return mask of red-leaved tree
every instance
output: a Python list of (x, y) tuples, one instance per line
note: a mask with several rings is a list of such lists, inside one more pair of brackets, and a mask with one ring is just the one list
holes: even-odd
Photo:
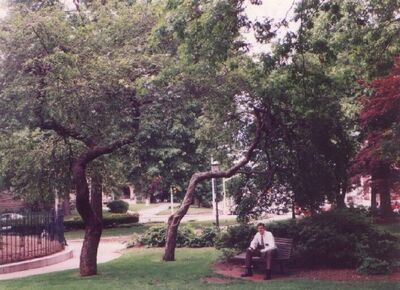
[(354, 161), (353, 170), (356, 177), (365, 176), (370, 176), (370, 181), (372, 197), (371, 202), (371, 207), (376, 209), (376, 197), (378, 193), (380, 197), (380, 212), (382, 216), (390, 216), (392, 212), (390, 195), (391, 191), (394, 191), (399, 182), (400, 162), (400, 65), (400, 58), (397, 58), (394, 67), (389, 75), (384, 77), (379, 78), (366, 85), (373, 90), (372, 96), (364, 96), (360, 99), (363, 106), (360, 116), (360, 122), (364, 135), (364, 142)]

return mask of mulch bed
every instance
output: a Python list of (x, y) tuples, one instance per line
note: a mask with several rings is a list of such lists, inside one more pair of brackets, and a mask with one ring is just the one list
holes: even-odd
[[(295, 279), (299, 278), (302, 279), (319, 280), (342, 281), (355, 281), (359, 282), (372, 281), (400, 281), (400, 271), (398, 271), (388, 275), (360, 275), (353, 269), (307, 269), (285, 268), (285, 274), (280, 274), (279, 269), (273, 269), (272, 274), (272, 279)], [(219, 262), (213, 265), (215, 273), (232, 278), (239, 278), (254, 281), (263, 281), (263, 273), (259, 269), (255, 269), (253, 277), (241, 278), (240, 276), (244, 269), (242, 265), (222, 262)]]

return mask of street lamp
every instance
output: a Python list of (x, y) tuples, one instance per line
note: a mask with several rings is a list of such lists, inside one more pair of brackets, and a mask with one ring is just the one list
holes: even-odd
[[(215, 215), (216, 219), (216, 225), (218, 229), (219, 227), (219, 221), (218, 204), (216, 190), (215, 182), (215, 178), (212, 178), (212, 199), (213, 211), (213, 215)], [(216, 172), (220, 170), (220, 163), (211, 157), (211, 170), (212, 172)]]
[(174, 186), (173, 185), (170, 189), (170, 200), (171, 206), (170, 204), (171, 210), (171, 215), (175, 214), (174, 213), (174, 206), (173, 195), (176, 195), (177, 191), (177, 188)]

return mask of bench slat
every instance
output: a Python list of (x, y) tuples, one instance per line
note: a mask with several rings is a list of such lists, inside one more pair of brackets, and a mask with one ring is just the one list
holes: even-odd
[(286, 238), (275, 238), (275, 241), (278, 241), (291, 243), (293, 240), (294, 239)]
[[(293, 239), (283, 238), (275, 238), (275, 243), (278, 249), (278, 253), (277, 256), (272, 259), (281, 261), (290, 259), (291, 253), (292, 253), (292, 249)], [(239, 260), (244, 260), (246, 255), (245, 251), (235, 256), (234, 259)], [(258, 261), (262, 258), (258, 257), (253, 257), (253, 261)]]

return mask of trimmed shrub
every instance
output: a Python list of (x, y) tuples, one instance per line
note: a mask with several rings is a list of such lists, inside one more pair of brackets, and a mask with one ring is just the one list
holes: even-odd
[[(139, 215), (137, 214), (128, 215), (126, 214), (111, 214), (113, 215), (108, 215), (105, 217), (103, 217), (103, 227), (106, 228), (116, 227), (122, 224), (127, 224), (138, 223), (139, 221)], [(84, 229), (85, 227), (84, 223), (83, 222), (79, 216), (76, 217), (70, 220), (65, 220), (64, 222), (64, 226), (66, 231), (71, 230)]]
[(108, 203), (107, 206), (110, 210), (111, 213), (125, 213), (127, 212), (129, 208), (129, 204), (127, 202), (120, 200), (115, 200)]
[[(200, 235), (196, 236), (195, 232), (191, 229), (186, 227), (181, 227), (178, 229), (177, 242), (177, 247), (190, 247), (194, 248), (205, 247), (209, 247), (214, 246), (214, 244), (217, 234), (215, 230), (211, 228), (205, 228)], [(145, 245), (149, 247), (164, 247), (166, 242), (166, 227), (152, 227), (140, 238), (138, 240), (140, 244)]]

